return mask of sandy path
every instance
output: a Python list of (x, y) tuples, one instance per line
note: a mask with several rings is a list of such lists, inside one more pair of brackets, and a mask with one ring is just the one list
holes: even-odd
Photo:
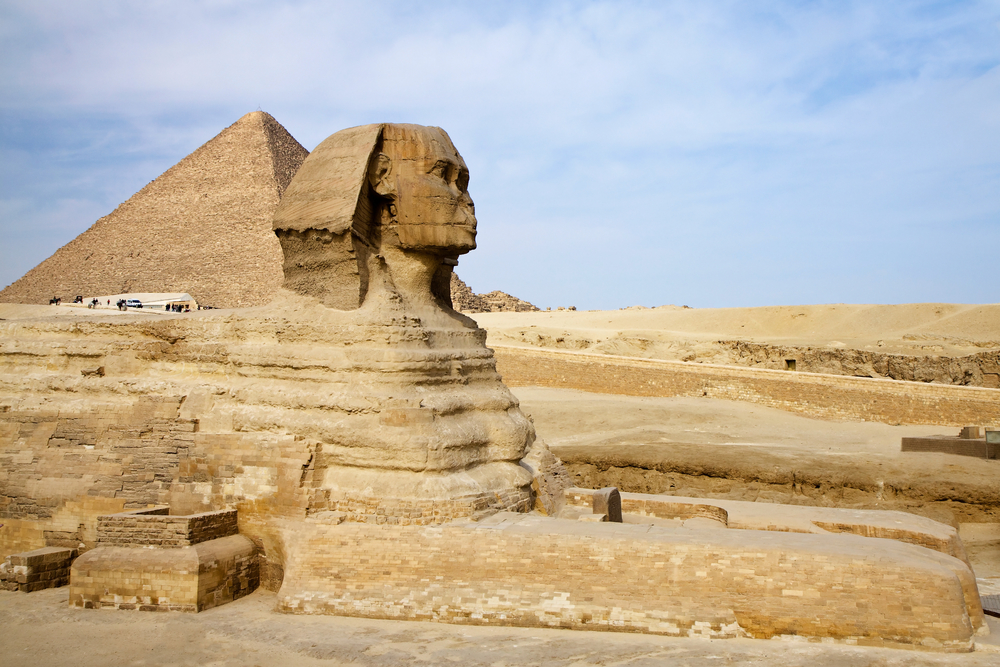
[[(943, 654), (777, 641), (682, 639), (630, 634), (511, 628), (489, 628), (418, 622), (386, 621), (318, 616), (293, 616), (273, 613), (274, 595), (263, 591), (227, 605), (198, 614), (133, 612), (69, 609), (67, 587), (28, 594), (0, 591), (0, 665), (6, 667), (52, 666), (105, 667), (109, 665), (238, 667), (438, 665), (443, 664), (503, 666), (524, 665), (566, 666), (617, 665), (636, 667), (659, 665), (781, 665), (790, 667), (939, 666), (983, 667), (999, 663), (1000, 647), (984, 643), (972, 654)], [(991, 619), (994, 637), (1000, 635), (1000, 624)]]

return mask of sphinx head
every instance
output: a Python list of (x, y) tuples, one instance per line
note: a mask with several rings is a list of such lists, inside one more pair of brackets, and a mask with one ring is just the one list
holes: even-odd
[(440, 254), (447, 257), (456, 257), (475, 248), (476, 224), (473, 201), (468, 193), (469, 170), (447, 135), (441, 128), (410, 125), (384, 125), (381, 150), (373, 161), (370, 171), (377, 191), (384, 191), (391, 200), (389, 212), (382, 229), (383, 243), (391, 243), (402, 249)]
[(406, 300), (416, 303), (424, 298), (450, 307), (449, 283), (451, 270), (459, 256), (475, 248), (476, 222), (473, 203), (467, 189), (470, 172), (445, 131), (436, 127), (395, 124), (378, 124), (342, 130), (325, 140), (307, 158), (286, 191), (273, 220), (284, 254), (285, 288), (317, 298), (327, 306), (342, 309), (359, 308), (373, 284), (389, 284)]

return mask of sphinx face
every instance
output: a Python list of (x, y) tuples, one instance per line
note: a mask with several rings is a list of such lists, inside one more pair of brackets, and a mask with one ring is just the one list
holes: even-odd
[(390, 225), (395, 231), (399, 247), (405, 250), (418, 250), (442, 255), (455, 256), (475, 249), (476, 221), (473, 202), (467, 190), (469, 178), (468, 168), (445, 132), (439, 128), (410, 125), (386, 125), (383, 137), (383, 150), (392, 162), (397, 194), (395, 219)]

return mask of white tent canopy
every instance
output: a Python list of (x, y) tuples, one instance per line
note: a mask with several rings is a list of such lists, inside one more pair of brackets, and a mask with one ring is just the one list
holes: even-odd
[(189, 293), (125, 293), (124, 294), (104, 295), (95, 297), (89, 296), (84, 297), (84, 304), (88, 306), (94, 298), (98, 300), (100, 307), (116, 307), (118, 300), (137, 300), (141, 302), (144, 308), (164, 309), (175, 304), (189, 307), (193, 310), (197, 308), (197, 303)]

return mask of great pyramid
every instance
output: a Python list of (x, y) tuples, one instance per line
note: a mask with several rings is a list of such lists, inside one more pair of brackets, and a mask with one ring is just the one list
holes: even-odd
[(54, 295), (63, 298), (134, 292), (188, 292), (201, 304), (219, 307), (242, 307), (266, 304), (282, 282), (282, 250), (272, 230), (272, 217), (282, 194), (308, 153), (271, 115), (260, 111), (249, 113), (193, 152), (0, 293), (0, 302), (47, 303)]

